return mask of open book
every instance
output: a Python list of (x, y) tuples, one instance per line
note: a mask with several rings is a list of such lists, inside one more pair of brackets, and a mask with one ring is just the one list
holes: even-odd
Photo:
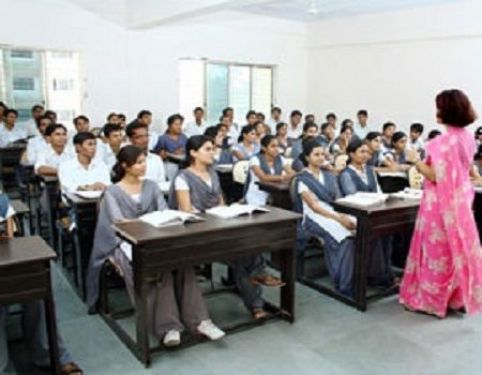
[(139, 220), (143, 222), (151, 225), (157, 228), (174, 225), (181, 225), (187, 222), (197, 222), (205, 220), (197, 215), (175, 210), (164, 210), (162, 211), (156, 211), (140, 216)]
[(75, 191), (75, 194), (80, 197), (86, 199), (96, 199), (100, 198), (103, 192), (101, 191), (81, 191), (77, 190), (79, 191)]
[(236, 203), (229, 206), (219, 206), (206, 210), (206, 213), (225, 219), (232, 218), (243, 215), (249, 215), (256, 212), (268, 212), (271, 210), (261, 207), (252, 205), (244, 204), (238, 204)]
[(391, 197), (400, 198), (398, 199), (415, 200), (421, 200), (423, 191), (417, 189), (405, 188), (404, 190), (394, 193), (390, 194)]
[(354, 205), (362, 207), (367, 207), (383, 203), (387, 200), (388, 194), (379, 193), (361, 192), (357, 192), (357, 193), (349, 195), (345, 197), (336, 200), (337, 203), (345, 203)]

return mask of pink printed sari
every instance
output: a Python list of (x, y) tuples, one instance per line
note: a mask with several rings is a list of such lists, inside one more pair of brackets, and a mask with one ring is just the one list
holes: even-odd
[(448, 308), (458, 309), (464, 307), (469, 314), (482, 311), (482, 251), (472, 209), (474, 191), (470, 181), (469, 174), (475, 150), (475, 144), (472, 134), (467, 130), (449, 126), (446, 133), (436, 138), (427, 144), (427, 162), (435, 170), (436, 183), (425, 180), (424, 190), (400, 290), (400, 302), (411, 309), (424, 311), (442, 317), (446, 315)]

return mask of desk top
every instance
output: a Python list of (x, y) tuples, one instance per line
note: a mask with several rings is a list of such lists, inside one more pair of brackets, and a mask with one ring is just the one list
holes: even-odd
[(224, 219), (206, 214), (198, 214), (206, 220), (201, 222), (157, 228), (145, 223), (139, 221), (135, 221), (114, 224), (114, 228), (117, 234), (121, 237), (136, 245), (140, 245), (152, 241), (166, 239), (172, 239), (179, 237), (191, 236), (232, 229), (241, 228), (266, 224), (274, 224), (289, 221), (294, 221), (300, 219), (301, 215), (293, 212), (270, 206), (269, 205), (270, 212), (264, 213), (255, 213), (251, 215), (242, 216), (231, 219)]
[(267, 183), (257, 182), (261, 190), (268, 192), (281, 192), (286, 191), (288, 194), (289, 192), (290, 185), (287, 183)]
[(20, 264), (36, 262), (40, 262), (56, 258), (56, 254), (54, 252), (45, 242), (40, 236), (33, 236), (31, 237), (17, 237), (4, 241), (0, 241), (0, 268)]
[(357, 214), (369, 215), (382, 213), (390, 211), (390, 212), (408, 209), (418, 209), (420, 202), (415, 200), (407, 200), (389, 197), (386, 202), (380, 204), (364, 207), (346, 203), (341, 203), (333, 202), (333, 207), (338, 211), (342, 212), (356, 215)]
[(16, 214), (26, 214), (30, 212), (29, 208), (25, 203), (20, 200), (12, 200), (11, 203), (12, 207), (14, 210)]

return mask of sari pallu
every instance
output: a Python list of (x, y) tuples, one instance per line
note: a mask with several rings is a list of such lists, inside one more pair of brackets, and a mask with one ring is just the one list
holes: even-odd
[(457, 309), (464, 307), (469, 314), (482, 311), (482, 252), (478, 233), (472, 210), (474, 191), (469, 178), (469, 172), (475, 148), (473, 137), (467, 130), (448, 126), (446, 133), (429, 142), (426, 149), (428, 155), (426, 162), (435, 170), (436, 182), (425, 181), (424, 190), (412, 239), (400, 292), (400, 302), (411, 309), (424, 311), (441, 317), (445, 317), (448, 308)]

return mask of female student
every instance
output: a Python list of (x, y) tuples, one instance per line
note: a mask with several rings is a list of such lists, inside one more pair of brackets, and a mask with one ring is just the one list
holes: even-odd
[(258, 153), (260, 148), (259, 143), (257, 143), (257, 135), (255, 127), (251, 125), (246, 125), (241, 129), (241, 133), (238, 139), (238, 143), (232, 147), (232, 150), (234, 161), (244, 160), (248, 160), (254, 155)]
[(381, 164), (397, 172), (401, 172), (400, 176), (380, 176), (380, 183), (384, 192), (390, 193), (400, 191), (409, 186), (408, 175), (406, 172), (410, 169), (411, 165), (409, 165), (406, 159), (406, 153), (407, 137), (404, 132), (399, 131), (394, 133), (391, 138), (391, 148), (383, 154), (384, 158)]
[[(155, 211), (167, 209), (167, 207), (162, 194), (156, 182), (143, 178), (146, 170), (146, 157), (143, 151), (135, 146), (130, 145), (122, 148), (117, 157), (117, 161), (113, 168), (113, 180), (114, 184), (107, 188), (101, 203), (91, 259), (89, 269), (88, 284), (88, 306), (94, 309), (98, 298), (98, 291), (100, 270), (107, 258), (113, 259), (122, 272), (131, 300), (134, 300), (132, 267), (130, 263), (131, 257), (129, 245), (119, 239), (112, 228), (112, 224), (119, 221), (135, 219), (144, 214)], [(211, 322), (200, 288), (197, 284), (193, 268), (178, 269), (175, 276), (170, 272), (163, 273), (159, 282), (151, 285), (148, 296), (148, 305), (147, 318), (152, 334), (162, 341), (165, 346), (175, 346), (180, 344), (180, 332), (186, 327), (192, 331), (203, 335), (214, 341), (223, 337), (224, 333)], [(181, 291), (180, 295), (176, 295), (176, 290)]]
[[(342, 195), (346, 196), (358, 192), (382, 192), (378, 184), (374, 168), (366, 164), (369, 157), (368, 146), (358, 139), (354, 139), (350, 144), (347, 149), (349, 157), (348, 164), (345, 170), (340, 174), (339, 179), (340, 188)], [(368, 266), (369, 272), (368, 282), (373, 285), (384, 286), (392, 286), (394, 281), (391, 269), (391, 259), (392, 247), (391, 245), (392, 237), (388, 237), (378, 240), (371, 241), (372, 250)]]
[(269, 127), (262, 122), (261, 121), (257, 121), (254, 125), (256, 132), (257, 139), (257, 143), (259, 144), (261, 140), (265, 135), (270, 134), (270, 130)]
[(165, 161), (166, 175), (168, 180), (171, 181), (178, 170), (178, 163), (171, 162), (166, 160), (171, 155), (179, 157), (183, 157), (186, 142), (188, 138), (182, 131), (182, 127), (184, 119), (180, 114), (174, 114), (169, 117), (167, 121), (168, 128), (164, 134), (158, 138), (158, 140), (153, 150), (157, 154)]
[(286, 123), (280, 122), (276, 125), (276, 138), (277, 138), (281, 154), (285, 154), (286, 150), (288, 147), (288, 139), (287, 134), (288, 130), (288, 126)]
[(426, 146), (427, 156), (424, 162), (420, 160), (418, 153), (409, 150), (407, 160), (414, 162), (417, 169), (425, 178), (423, 194), (413, 234), (408, 257), (400, 290), (400, 303), (410, 310), (423, 312), (445, 318), (448, 310), (464, 310), (470, 314), (482, 311), (482, 253), (479, 236), (472, 209), (474, 193), (469, 176), (475, 151), (475, 143), (472, 134), (464, 128), (474, 122), (477, 117), (468, 98), (461, 90), (446, 90), (436, 96), (437, 121), (445, 126), (446, 132), (430, 141)]
[(261, 151), (250, 159), (248, 177), (246, 181), (247, 191), (245, 197), (248, 204), (257, 205), (266, 205), (269, 194), (259, 189), (257, 182), (280, 183), (284, 182), (288, 183), (295, 174), (288, 162), (283, 157), (279, 155), (279, 146), (276, 137), (272, 135), (266, 135), (261, 142)]
[[(303, 148), (302, 144), (303, 140), (309, 137), (317, 137), (318, 133), (318, 127), (315, 123), (311, 122), (306, 122), (303, 126), (302, 136), (301, 134), (300, 138), (293, 142), (292, 147), (291, 158), (292, 158), (296, 161), (301, 154), (302, 154)], [(303, 168), (302, 167), (301, 165), (299, 169)]]
[(339, 136), (335, 140), (332, 144), (330, 148), (330, 153), (335, 157), (341, 154), (346, 154), (346, 150), (352, 138), (353, 134), (353, 127), (347, 124), (343, 124), (341, 128)]
[(225, 142), (225, 132), (223, 127), (217, 126), (212, 126), (205, 129), (204, 135), (212, 139), (214, 148), (214, 156), (215, 164), (233, 164), (233, 157), (227, 146)]
[[(169, 201), (170, 206), (186, 212), (203, 212), (210, 208), (220, 205), (224, 205), (219, 178), (212, 166), (214, 162), (214, 146), (211, 139), (205, 136), (195, 136), (190, 138), (186, 146), (186, 168), (179, 171), (170, 190)], [(281, 283), (273, 276), (263, 273), (263, 261), (260, 256), (238, 259), (230, 263), (233, 268), (235, 281), (246, 307), (252, 314), (255, 319), (260, 319), (268, 316), (263, 308), (264, 302), (261, 296), (262, 290), (260, 286), (252, 282), (256, 281), (267, 286), (277, 286)]]
[(351, 231), (355, 229), (355, 223), (346, 215), (336, 212), (331, 205), (340, 195), (335, 176), (329, 172), (321, 170), (325, 160), (325, 150), (315, 139), (309, 138), (303, 141), (303, 150), (301, 159), (305, 167), (296, 178), (297, 201), (295, 203), (295, 210), (303, 214), (302, 228), (312, 235), (323, 238), (324, 243), (326, 260), (326, 264), (332, 281), (339, 292), (353, 298), (354, 251), (355, 246)]

